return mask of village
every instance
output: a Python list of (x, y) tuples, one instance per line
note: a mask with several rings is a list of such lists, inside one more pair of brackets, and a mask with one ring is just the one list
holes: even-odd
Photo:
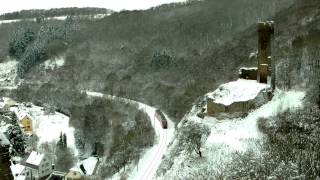
[[(77, 164), (67, 172), (58, 171), (59, 167), (54, 164), (55, 155), (51, 150), (47, 150), (59, 145), (60, 142), (72, 150), (75, 156), (78, 153), (75, 146), (75, 140), (73, 135), (74, 131), (73, 127), (69, 127), (69, 117), (63, 114), (56, 112), (49, 107), (40, 107), (30, 103), (19, 103), (9, 98), (4, 97), (0, 99), (0, 113), (9, 119), (11, 119), (10, 114), (14, 116), (13, 121), (16, 117), (16, 122), (24, 137), (26, 146), (22, 148), (24, 152), (18, 155), (11, 156), (10, 165), (11, 172), (15, 180), (36, 180), (40, 179), (51, 180), (63, 179), (70, 180), (81, 180), (91, 176), (94, 176), (99, 162), (99, 158), (94, 156), (88, 157), (84, 159), (77, 160)], [(15, 126), (7, 122), (1, 121), (1, 126), (0, 131), (5, 134), (9, 132), (10, 126)], [(19, 130), (11, 128), (18, 132)], [(19, 132), (14, 135), (18, 136)], [(1, 155), (5, 154), (3, 151)], [(15, 141), (19, 141), (16, 138)]]

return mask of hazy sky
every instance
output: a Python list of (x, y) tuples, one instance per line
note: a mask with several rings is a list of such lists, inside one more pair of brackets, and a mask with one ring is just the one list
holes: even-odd
[(7, 12), (18, 11), (24, 9), (48, 9), (52, 8), (71, 7), (102, 7), (118, 11), (124, 9), (128, 10), (139, 9), (145, 9), (162, 4), (174, 2), (183, 2), (186, 0), (0, 0), (0, 14)]

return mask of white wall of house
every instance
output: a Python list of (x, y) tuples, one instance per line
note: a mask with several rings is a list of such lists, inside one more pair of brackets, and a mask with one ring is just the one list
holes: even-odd
[(38, 168), (36, 169), (30, 167), (26, 167), (26, 171), (27, 179), (31, 179), (31, 180), (35, 179), (36, 180), (43, 177), (47, 176), (51, 174), (53, 170), (52, 167), (52, 163), (50, 159), (46, 156), (45, 156), (38, 166)]

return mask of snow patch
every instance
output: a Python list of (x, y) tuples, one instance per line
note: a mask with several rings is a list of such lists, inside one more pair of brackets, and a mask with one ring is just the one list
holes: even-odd
[(62, 57), (58, 57), (56, 58), (47, 60), (44, 62), (44, 66), (47, 71), (49, 69), (53, 70), (58, 68), (64, 65), (65, 61), (66, 60)]

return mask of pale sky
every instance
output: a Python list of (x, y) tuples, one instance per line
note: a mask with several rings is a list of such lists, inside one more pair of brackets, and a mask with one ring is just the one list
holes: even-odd
[(111, 9), (117, 11), (124, 10), (145, 9), (162, 4), (174, 2), (183, 2), (186, 0), (0, 0), (0, 14), (8, 12), (19, 11), (25, 9), (48, 9), (52, 8), (71, 7), (99, 7)]

